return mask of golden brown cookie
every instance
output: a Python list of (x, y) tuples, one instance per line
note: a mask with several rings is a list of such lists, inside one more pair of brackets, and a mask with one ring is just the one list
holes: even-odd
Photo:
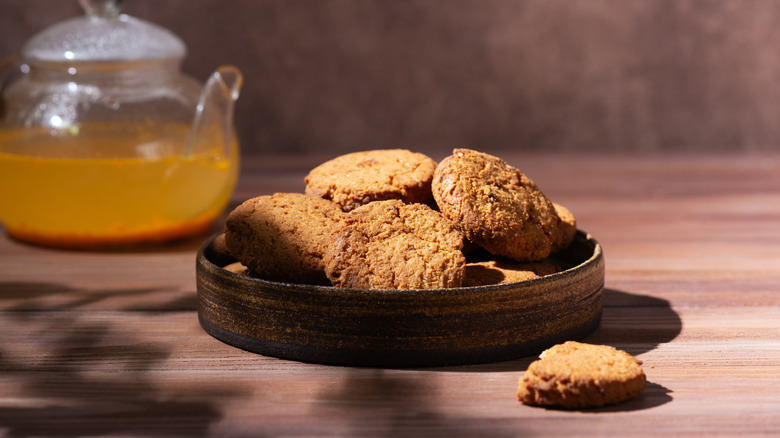
[(526, 404), (541, 406), (552, 406), (566, 408), (586, 408), (618, 403), (638, 395), (645, 387), (646, 377), (637, 359), (625, 352), (610, 346), (588, 344), (570, 341), (546, 349), (540, 356), (540, 360), (531, 363), (520, 382), (517, 394), (518, 400)]
[(226, 265), (234, 262), (235, 260), (233, 256), (230, 253), (225, 242), (225, 237), (224, 233), (217, 235), (211, 245), (211, 254), (210, 258), (219, 265)]
[(432, 199), (430, 188), (436, 163), (426, 155), (403, 149), (385, 149), (351, 153), (334, 158), (312, 169), (305, 179), (306, 186), (305, 193), (331, 200), (341, 206), (345, 212), (372, 201), (391, 199), (400, 199), (407, 203), (425, 203)]
[(432, 183), (432, 192), (442, 214), (460, 225), (468, 239), (494, 254), (501, 255), (520, 261), (536, 261), (545, 259), (552, 251), (560, 220), (553, 205), (532, 181), (518, 170), (497, 157), (468, 149), (455, 149), (452, 155), (448, 156), (437, 166)]
[(506, 260), (491, 260), (486, 261), (466, 263), (463, 286), (467, 287), (513, 283), (552, 274), (558, 271), (558, 267), (555, 264), (548, 261), (532, 262), (518, 262)]
[(332, 226), (344, 214), (338, 205), (320, 198), (294, 193), (277, 193), (273, 195), (256, 197), (245, 202), (232, 211), (227, 218), (225, 232), (225, 242), (231, 254), (242, 264), (247, 267), (253, 276), (270, 280), (300, 283), (329, 284), (325, 276), (322, 256), (325, 248), (329, 243), (328, 239)]
[(247, 268), (242, 264), (239, 262), (234, 262), (222, 267), (226, 270), (240, 275), (245, 275), (243, 276), (249, 275)]
[(369, 203), (345, 214), (346, 218), (335, 228), (331, 238), (332, 243), (324, 255), (326, 274), (334, 286), (350, 288), (391, 289), (429, 289), (458, 287), (462, 284), (465, 259), (461, 251), (463, 237), (454, 224), (424, 204), (406, 204), (398, 200), (385, 200)]
[(556, 253), (565, 249), (571, 244), (574, 239), (576, 232), (576, 219), (569, 209), (562, 205), (553, 202), (554, 208), (560, 219), (560, 222), (555, 234), (555, 238), (552, 250), (552, 253)]
[(223, 233), (216, 236), (212, 244), (212, 249), (217, 256), (224, 257), (229, 257), (229, 252), (226, 245), (225, 241), (225, 237), (224, 233)]

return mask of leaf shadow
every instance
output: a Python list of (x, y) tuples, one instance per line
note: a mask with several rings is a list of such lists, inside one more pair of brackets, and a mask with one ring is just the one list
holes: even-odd
[[(207, 436), (210, 426), (224, 417), (220, 407), (226, 399), (248, 397), (251, 389), (235, 385), (214, 385), (195, 381), (184, 384), (171, 384), (172, 371), (168, 369), (173, 348), (165, 342), (138, 336), (128, 330), (121, 322), (94, 312), (73, 311), (113, 294), (141, 295), (152, 293), (154, 289), (137, 289), (102, 291), (82, 291), (48, 283), (32, 284), (0, 283), (0, 300), (22, 300), (17, 309), (6, 308), (2, 316), (4, 324), (18, 333), (25, 332), (24, 343), (6, 343), (0, 346), (0, 373), (6, 381), (11, 382), (20, 402), (0, 408), (0, 423), (4, 436), (15, 437), (39, 436), (62, 437), (105, 436)], [(25, 300), (35, 300), (62, 293), (76, 294), (74, 298), (57, 307), (25, 304)]]
[[(124, 300), (130, 303), (143, 303), (142, 297), (156, 294), (168, 289), (166, 286), (137, 288), (116, 288), (112, 289), (100, 288), (93, 289), (77, 288), (56, 283), (36, 282), (0, 282), (0, 302), (5, 310), (12, 311), (56, 311), (81, 309), (111, 299), (126, 297), (140, 299)], [(180, 296), (166, 302), (149, 305), (136, 304), (126, 305), (119, 310), (133, 311), (196, 310), (197, 306), (197, 299), (194, 293)]]

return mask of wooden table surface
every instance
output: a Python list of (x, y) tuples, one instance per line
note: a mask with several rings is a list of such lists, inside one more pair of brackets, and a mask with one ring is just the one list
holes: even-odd
[[(0, 236), (0, 436), (166, 436), (307, 437), (320, 436), (415, 437), (608, 436), (740, 436), (780, 434), (780, 155), (637, 156), (513, 155), (503, 157), (529, 175), (551, 199), (565, 205), (577, 215), (580, 228), (592, 234), (605, 248), (606, 284), (602, 324), (585, 342), (610, 344), (642, 358), (649, 385), (637, 398), (616, 406), (579, 412), (526, 407), (515, 399), (516, 384), (533, 357), (483, 365), (428, 369), (373, 369), (315, 365), (266, 357), (230, 347), (207, 335), (197, 323), (194, 254), (205, 237), (137, 251), (75, 252), (33, 247)], [(246, 157), (234, 202), (277, 191), (303, 191), (303, 176), (320, 158)]]

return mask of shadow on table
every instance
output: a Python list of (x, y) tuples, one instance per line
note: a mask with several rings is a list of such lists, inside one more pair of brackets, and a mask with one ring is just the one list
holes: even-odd
[[(343, 380), (338, 384), (318, 394), (312, 416), (338, 418), (343, 422), (340, 426), (345, 429), (342, 436), (405, 437), (409, 438), (437, 436), (446, 436), (454, 438), (483, 436), (493, 438), (518, 437), (518, 428), (506, 427), (500, 420), (451, 415), (442, 409), (441, 398), (433, 396), (442, 389), (424, 372), (409, 370), (397, 370), (358, 368), (346, 368)], [(466, 400), (477, 408), (483, 408), (477, 400)]]
[[(441, 381), (430, 376), (424, 370), (396, 370), (347, 368), (341, 383), (317, 395), (317, 403), (313, 403), (315, 417), (338, 418), (342, 420), (346, 436), (407, 437), (449, 436), (454, 438), (482, 436), (499, 438), (532, 435), (531, 429), (538, 428), (526, 414), (506, 415), (505, 410), (508, 404), (512, 408), (567, 412), (563, 410), (547, 408), (533, 408), (521, 404), (514, 396), (515, 386), (509, 386), (497, 399), (493, 390), (466, 392), (451, 400), (442, 397)], [(649, 383), (637, 397), (617, 405), (591, 409), (569, 411), (590, 414), (627, 412), (652, 408), (671, 401), (670, 391), (661, 385)], [(441, 404), (442, 400), (462, 407), (466, 404), (473, 405), (474, 414), (454, 414)], [(505, 412), (497, 416), (485, 415), (486, 410), (492, 412)]]
[[(217, 401), (248, 396), (248, 388), (208, 385), (176, 376), (178, 370), (167, 370), (165, 364), (171, 353), (165, 343), (137, 338), (109, 318), (98, 317), (86, 318), (79, 312), (44, 312), (6, 311), (3, 315), (3, 326), (15, 332), (26, 332), (24, 345), (6, 341), (0, 348), (0, 374), (20, 401), (4, 405), (0, 412), (0, 430), (8, 437), (44, 436), (55, 437), (108, 436), (206, 436), (210, 426), (222, 418)], [(26, 288), (9, 289), (8, 284), (0, 284), (1, 298), (9, 299), (18, 293), (31, 292)], [(115, 341), (109, 344), (103, 340), (111, 336)], [(52, 285), (52, 290), (63, 290)]]
[[(579, 341), (594, 344), (610, 345), (623, 350), (635, 356), (652, 350), (661, 344), (669, 342), (676, 338), (682, 330), (682, 322), (678, 314), (671, 307), (669, 301), (659, 298), (606, 288), (604, 292), (603, 310), (601, 321), (595, 331)], [(509, 361), (486, 364), (440, 368), (436, 369), (442, 371), (490, 372), (525, 370), (530, 363), (538, 358), (535, 354), (528, 357)]]
[[(516, 372), (518, 380), (536, 356), (504, 362), (477, 365), (401, 370), (346, 368), (341, 382), (317, 395), (316, 414), (343, 419), (351, 433), (390, 437), (401, 436), (428, 436), (431, 431), (452, 437), (481, 436), (501, 437), (522, 435), (528, 417), (505, 417), (488, 419), (477, 414), (474, 418), (467, 415), (454, 416), (435, 403), (442, 398), (432, 396), (443, 389), (433, 382), (441, 382), (441, 378), (434, 378), (429, 373), (446, 372), (464, 373), (452, 382), (467, 378), (468, 373)], [(612, 345), (636, 355), (649, 351), (677, 337), (682, 329), (681, 319), (666, 300), (607, 288), (604, 292), (604, 311), (600, 326), (582, 342)], [(672, 401), (671, 391), (658, 383), (648, 382), (645, 388), (637, 397), (617, 405), (575, 411), (581, 413), (614, 413), (649, 409)], [(541, 409), (526, 407), (515, 399), (515, 386), (506, 387), (506, 401), (497, 400), (487, 394), (493, 392), (467, 394), (467, 403), (474, 403), (475, 409), (485, 408), (484, 403), (509, 403), (519, 408)], [(464, 399), (452, 402), (462, 403)]]
[(96, 289), (74, 288), (69, 286), (55, 283), (33, 282), (0, 282), (0, 308), (11, 311), (43, 311), (74, 310), (83, 309), (91, 305), (109, 300), (119, 300), (129, 304), (118, 306), (118, 310), (131, 311), (160, 311), (197, 310), (197, 300), (194, 292), (190, 294), (182, 294), (173, 299), (160, 303), (144, 304), (143, 297), (158, 294), (166, 288), (162, 287)]
[[(671, 307), (669, 301), (660, 298), (630, 293), (613, 289), (605, 289), (602, 319), (598, 328), (581, 342), (614, 346), (636, 356), (652, 350), (661, 344), (669, 342), (676, 338), (682, 330), (682, 321), (677, 313)], [(664, 404), (672, 400), (671, 390), (653, 382), (648, 382), (646, 388), (636, 398), (617, 405), (587, 410), (582, 412), (617, 412), (647, 409)], [(433, 371), (473, 373), (525, 371), (531, 363), (539, 357), (535, 355), (510, 361), (475, 365), (437, 368), (424, 368), (419, 371)]]
[[(205, 386), (194, 382), (177, 385), (164, 384), (154, 377), (172, 353), (162, 344), (134, 339), (132, 333), (124, 333), (125, 345), (104, 345), (103, 339), (121, 329), (106, 319), (92, 318), (87, 321), (74, 312), (5, 312), (5, 325), (33, 333), (31, 346), (0, 345), (0, 373), (24, 397), (23, 404), (4, 407), (0, 412), (0, 425), (8, 436), (36, 436), (69, 437), (99, 435), (203, 436), (223, 415), (215, 401), (249, 396), (247, 388)], [(445, 431), (451, 437), (482, 436), (488, 430), (492, 437), (515, 436), (518, 431), (513, 419), (487, 423), (464, 416), (455, 418), (434, 404), (437, 398), (430, 395), (441, 390), (427, 372), (461, 372), (465, 373), (518, 372), (518, 377), (536, 357), (527, 357), (511, 361), (480, 365), (412, 370), (408, 373), (395, 370), (347, 368), (343, 381), (316, 395), (318, 413), (341, 418), (353, 429), (379, 436), (413, 436), (417, 432), (426, 435), (430, 430)], [(606, 288), (604, 292), (604, 311), (600, 326), (583, 341), (616, 346), (637, 356), (679, 336), (682, 327), (680, 318), (666, 300)], [(672, 399), (667, 388), (651, 382), (639, 396), (619, 405), (584, 411), (594, 413), (642, 410), (665, 404)], [(59, 285), (0, 283), (0, 300), (20, 300), (40, 298), (63, 291)], [(75, 309), (101, 298), (100, 291), (70, 291), (79, 296), (58, 310)], [(146, 294), (148, 290), (128, 290), (111, 293)], [(507, 402), (516, 404), (511, 386), (508, 390)]]
[(582, 341), (590, 343), (610, 345), (624, 350), (633, 355), (638, 355), (652, 350), (661, 344), (670, 342), (682, 332), (682, 321), (678, 313), (672, 309), (669, 301), (660, 298), (637, 294), (611, 289), (605, 289), (602, 320), (598, 328)]
[(645, 389), (638, 395), (634, 398), (619, 404), (587, 410), (582, 410), (578, 412), (606, 413), (615, 412), (627, 412), (647, 409), (659, 406), (672, 401), (671, 390), (661, 385), (651, 382), (647, 382)]

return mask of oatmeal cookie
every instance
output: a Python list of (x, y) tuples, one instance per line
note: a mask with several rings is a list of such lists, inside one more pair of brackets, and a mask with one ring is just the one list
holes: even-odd
[(610, 346), (588, 344), (570, 341), (546, 349), (540, 356), (540, 359), (530, 364), (519, 384), (517, 395), (519, 401), (531, 405), (570, 408), (586, 408), (618, 403), (638, 395), (645, 387), (646, 377), (637, 359), (625, 352)]
[(407, 203), (424, 203), (431, 200), (431, 182), (436, 164), (432, 159), (423, 154), (403, 149), (383, 149), (351, 153), (334, 158), (312, 169), (304, 180), (306, 184), (305, 193), (330, 200), (342, 206), (343, 211), (349, 211), (359, 206), (375, 200), (400, 199)]
[(345, 219), (335, 228), (331, 238), (331, 244), (324, 254), (325, 270), (334, 287), (388, 289), (428, 289), (458, 287), (462, 284), (465, 260), (461, 251), (463, 238), (461, 233), (454, 224), (424, 204), (406, 204), (399, 200), (386, 200), (369, 203), (345, 214)]
[(248, 269), (251, 275), (268, 280), (318, 284), (329, 284), (324, 273), (322, 257), (325, 248), (329, 243), (328, 239), (332, 226), (344, 214), (338, 205), (323, 199), (296, 193), (277, 193), (272, 195), (257, 197), (246, 201), (231, 212), (227, 219), (225, 230), (225, 243), (232, 256)]
[(557, 266), (553, 263), (548, 261), (532, 262), (518, 262), (507, 260), (490, 260), (486, 261), (466, 263), (463, 286), (467, 287), (513, 283), (552, 274), (559, 270)]
[(555, 238), (551, 252), (556, 253), (565, 249), (573, 242), (576, 232), (576, 219), (569, 209), (564, 206), (554, 202), (553, 203), (555, 210), (560, 219), (560, 222), (555, 233)]
[(226, 265), (235, 262), (234, 257), (230, 253), (225, 242), (225, 237), (224, 233), (217, 235), (211, 245), (211, 259), (219, 265)]
[(560, 221), (553, 205), (532, 181), (518, 170), (499, 158), (488, 154), (466, 149), (455, 149), (452, 155), (448, 156), (436, 167), (432, 184), (433, 196), (443, 215), (460, 225), (468, 239), (494, 254), (501, 255), (520, 261), (539, 261), (547, 257), (552, 251)]

